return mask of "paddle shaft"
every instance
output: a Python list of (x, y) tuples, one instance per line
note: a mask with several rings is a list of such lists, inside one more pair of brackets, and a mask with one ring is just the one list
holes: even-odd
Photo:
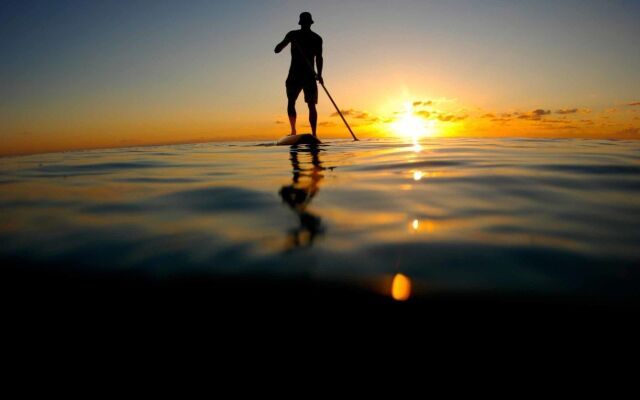
[[(328, 97), (346, 126), (355, 142), (359, 140), (355, 135), (349, 125), (339, 108), (327, 89), (323, 82), (320, 83)], [(296, 48), (299, 52), (315, 75), (315, 70), (313, 65), (306, 56), (294, 40), (290, 41)]]
[(349, 125), (342, 113), (325, 86), (324, 83), (320, 83), (328, 97), (332, 103), (341, 118), (345, 124), (354, 140), (357, 141), (359, 140), (355, 135)]

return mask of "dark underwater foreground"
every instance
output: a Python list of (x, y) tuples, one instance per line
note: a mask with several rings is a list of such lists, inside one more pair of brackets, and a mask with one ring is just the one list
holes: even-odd
[(390, 140), (330, 141), (318, 147), (284, 147), (261, 143), (216, 143), (75, 152), (0, 158), (0, 256), (2, 289), (19, 315), (21, 307), (49, 312), (104, 313), (164, 317), (209, 316), (290, 313), (302, 318), (321, 313), (375, 313), (408, 314), (419, 318), (496, 315), (554, 314), (560, 318), (568, 313), (632, 313), (637, 309), (640, 285), (640, 141), (503, 139), (428, 139), (419, 145)]

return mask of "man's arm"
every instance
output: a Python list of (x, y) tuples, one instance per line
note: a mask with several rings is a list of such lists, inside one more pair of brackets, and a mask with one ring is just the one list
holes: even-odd
[(318, 52), (316, 55), (317, 78), (318, 81), (322, 84), (324, 83), (322, 75), (323, 67), (322, 45), (322, 40), (320, 40), (320, 44), (319, 47)]
[(287, 33), (287, 34), (283, 40), (279, 43), (276, 46), (274, 50), (275, 53), (280, 53), (291, 41), (291, 37), (290, 33)]

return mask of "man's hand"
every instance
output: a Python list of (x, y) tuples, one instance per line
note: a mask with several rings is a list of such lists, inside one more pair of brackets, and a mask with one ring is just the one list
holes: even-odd
[(324, 81), (322, 76), (317, 74), (316, 76), (316, 80), (321, 84), (324, 84)]

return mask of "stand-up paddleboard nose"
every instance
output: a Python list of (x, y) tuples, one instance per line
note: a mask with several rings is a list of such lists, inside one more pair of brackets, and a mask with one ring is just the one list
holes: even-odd
[(285, 136), (277, 141), (277, 145), (287, 145), (310, 144), (319, 144), (322, 142), (310, 133), (304, 133), (306, 134), (291, 135)]

